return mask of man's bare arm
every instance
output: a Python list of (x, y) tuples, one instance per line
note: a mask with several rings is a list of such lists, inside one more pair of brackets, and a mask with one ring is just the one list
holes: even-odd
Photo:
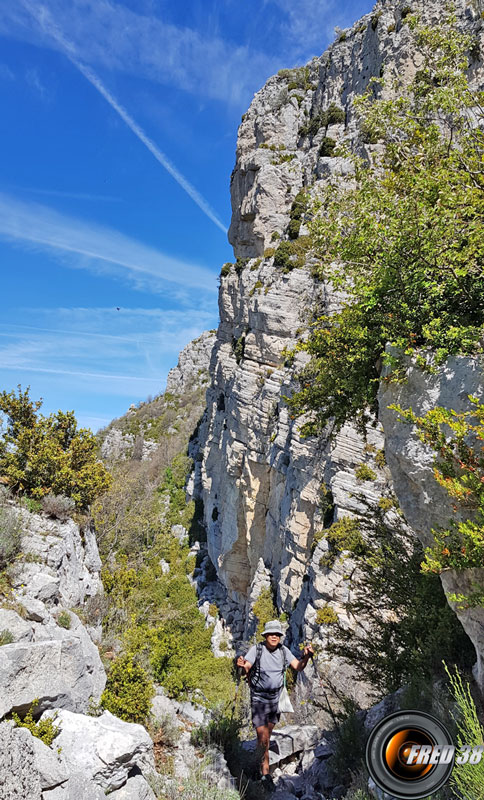
[(309, 659), (314, 655), (314, 651), (311, 645), (307, 646), (304, 649), (302, 658), (300, 660), (296, 659), (290, 662), (290, 666), (297, 671), (301, 671), (305, 669)]

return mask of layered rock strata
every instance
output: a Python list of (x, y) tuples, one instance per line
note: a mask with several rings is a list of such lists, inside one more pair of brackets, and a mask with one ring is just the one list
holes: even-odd
[[(294, 376), (304, 363), (304, 356), (297, 352), (291, 365), (288, 354), (305, 334), (314, 314), (331, 312), (341, 300), (329, 287), (313, 280), (308, 260), (303, 268), (282, 269), (273, 262), (280, 239), (287, 240), (293, 202), (301, 188), (313, 193), (352, 168), (348, 159), (332, 156), (327, 143), (344, 144), (367, 158), (378, 145), (367, 144), (359, 128), (353, 102), (384, 69), (386, 76), (408, 81), (418, 68), (419, 56), (413, 51), (403, 3), (380, 1), (373, 10), (345, 32), (321, 57), (312, 60), (305, 71), (281, 71), (257, 93), (240, 126), (231, 190), (233, 212), (229, 235), (238, 263), (222, 270), (219, 298), (220, 320), (210, 368), (212, 381), (207, 393), (207, 410), (192, 452), (199, 458), (190, 490), (203, 499), (209, 557), (225, 590), (225, 600), (218, 603), (233, 637), (242, 639), (251, 635), (251, 608), (258, 593), (269, 582), (274, 590), (277, 607), (289, 616), (289, 641), (295, 644), (309, 637), (323, 645), (323, 660), (337, 690), (355, 689), (364, 702), (367, 690), (346, 667), (324, 657), (331, 626), (320, 622), (318, 611), (328, 605), (345, 625), (355, 624), (346, 617), (344, 607), (350, 592), (351, 559), (337, 559), (333, 568), (319, 565), (328, 545), (324, 537), (315, 542), (315, 533), (345, 516), (360, 516), (383, 495), (395, 491), (405, 510), (404, 481), (398, 473), (393, 486), (391, 473), (409, 469), (394, 457), (388, 469), (377, 455), (387, 448), (381, 422), (376, 419), (363, 436), (347, 424), (334, 439), (300, 437), (301, 420), (293, 420), (284, 398), (295, 389)], [(460, 23), (482, 41), (482, 19), (477, 9), (461, 0), (456, 4)], [(413, 3), (425, 22), (437, 23), (443, 11), (438, 3)], [(359, 480), (357, 469), (363, 465), (370, 468), (375, 480)], [(482, 82), (480, 61), (473, 65), (474, 80)], [(299, 236), (306, 234), (303, 218)]]

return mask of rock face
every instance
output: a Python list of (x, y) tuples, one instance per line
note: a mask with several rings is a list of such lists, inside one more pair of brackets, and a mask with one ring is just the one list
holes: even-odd
[(215, 331), (206, 331), (190, 343), (180, 352), (177, 366), (170, 370), (167, 377), (166, 392), (180, 395), (188, 391), (192, 391), (197, 388), (205, 388), (209, 381), (209, 369), (212, 350), (215, 342)]
[[(409, 363), (407, 367), (407, 381), (404, 385), (382, 384), (379, 396), (379, 415), (385, 431), (386, 451), (396, 493), (407, 519), (424, 544), (430, 545), (432, 528), (447, 528), (449, 520), (462, 518), (462, 513), (453, 513), (450, 496), (436, 483), (433, 473), (434, 454), (417, 437), (411, 425), (399, 422), (397, 414), (388, 407), (394, 403), (404, 408), (412, 407), (417, 416), (425, 414), (429, 409), (440, 406), (460, 412), (469, 409), (469, 395), (482, 399), (484, 395), (484, 369), (479, 360), (466, 357), (452, 357), (433, 375), (426, 374)], [(484, 609), (479, 607), (461, 610), (454, 605), (454, 609), (476, 650), (477, 660), (474, 670), (474, 675), (479, 686), (484, 692)], [(446, 594), (457, 594), (470, 595), (474, 586), (482, 586), (484, 582), (484, 569), (475, 568), (462, 571), (446, 570), (441, 577)]]
[[(420, 517), (417, 533), (426, 525), (419, 511), (424, 497), (441, 499), (435, 484), (430, 482), (429, 459), (422, 465), (412, 443), (397, 457), (398, 443), (386, 443), (381, 421), (376, 420), (363, 438), (352, 425), (346, 425), (334, 440), (300, 437), (301, 420), (293, 420), (283, 398), (294, 390), (294, 375), (304, 363), (304, 356), (297, 352), (291, 365), (287, 352), (304, 336), (314, 310), (331, 313), (342, 299), (312, 278), (309, 266), (287, 272), (274, 265), (274, 249), (286, 235), (292, 204), (300, 188), (316, 189), (350, 168), (347, 160), (319, 154), (324, 137), (345, 143), (364, 156), (377, 146), (363, 142), (352, 103), (381, 72), (409, 79), (419, 65), (410, 45), (410, 32), (399, 3), (380, 0), (372, 13), (362, 18), (321, 56), (309, 63), (304, 78), (290, 70), (273, 77), (256, 95), (239, 129), (236, 163), (231, 182), (233, 216), (229, 236), (239, 263), (222, 273), (219, 297), (220, 322), (212, 355), (206, 413), (191, 451), (197, 461), (190, 491), (203, 500), (209, 557), (226, 594), (216, 600), (233, 638), (246, 639), (252, 631), (251, 606), (263, 585), (272, 584), (278, 609), (289, 615), (288, 643), (310, 638), (323, 646), (322, 658), (337, 690), (354, 690), (361, 702), (367, 702), (366, 688), (347, 667), (325, 657), (330, 625), (319, 623), (318, 611), (327, 605), (348, 625), (344, 605), (349, 598), (351, 561), (338, 560), (332, 569), (319, 565), (328, 546), (324, 538), (316, 544), (314, 534), (345, 516), (358, 516), (364, 511), (359, 495), (371, 506), (393, 488), (412, 525)], [(463, 0), (458, 0), (457, 11), (463, 24), (482, 38), (480, 14)], [(308, 135), (307, 123), (334, 104), (339, 110), (336, 120)], [(437, 22), (442, 10), (439, 4), (419, 1), (411, 5), (427, 21)], [(356, 470), (363, 463), (374, 473), (374, 480), (358, 480)], [(390, 451), (390, 469), (382, 465), (387, 447)], [(459, 392), (474, 384), (462, 377)], [(261, 582), (261, 561), (266, 583)], [(411, 390), (422, 394), (422, 385)]]

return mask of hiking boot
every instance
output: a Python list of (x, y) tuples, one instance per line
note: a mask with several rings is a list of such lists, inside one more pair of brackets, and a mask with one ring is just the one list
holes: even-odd
[(276, 787), (275, 788), (274, 782), (271, 775), (267, 774), (261, 777), (261, 784), (266, 792), (270, 793), (274, 792)]

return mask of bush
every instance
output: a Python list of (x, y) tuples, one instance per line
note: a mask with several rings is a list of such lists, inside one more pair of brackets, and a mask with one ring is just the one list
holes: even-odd
[(231, 270), (232, 264), (233, 263), (227, 262), (223, 264), (222, 269), (221, 267), (220, 277), (225, 277), (229, 275)]
[[(359, 500), (366, 505), (362, 521), (366, 532), (364, 546), (361, 550), (357, 540), (356, 570), (351, 581), (351, 599), (346, 605), (346, 613), (351, 620), (364, 620), (364, 629), (333, 625), (329, 652), (353, 665), (362, 680), (368, 681), (381, 697), (412, 681), (417, 675), (430, 682), (442, 674), (442, 659), (467, 667), (473, 663), (475, 656), (474, 649), (457, 618), (449, 606), (437, 575), (427, 575), (420, 572), (423, 550), (418, 540), (394, 514), (389, 522), (382, 510), (371, 505), (360, 496)], [(426, 621), (425, 631), (420, 627), (423, 616)]]
[(72, 516), (75, 508), (75, 504), (74, 500), (63, 495), (55, 495), (50, 493), (42, 498), (42, 510), (48, 515), (61, 521), (65, 521)]
[(57, 621), (58, 625), (66, 629), (70, 629), (72, 622), (71, 616), (68, 612), (64, 610), (59, 613), (57, 617)]
[(336, 141), (330, 137), (323, 137), (319, 151), (319, 157), (333, 157), (336, 145)]
[(21, 519), (18, 513), (13, 509), (6, 506), (0, 506), (0, 570), (4, 570), (8, 565), (12, 563), (19, 554), (21, 550)]
[(325, 625), (329, 625), (334, 624), (338, 622), (338, 616), (332, 607), (326, 605), (322, 608), (317, 609), (316, 616), (316, 621), (319, 626)]
[[(393, 343), (401, 354), (413, 355), (423, 369), (427, 368), (421, 353), (433, 351), (436, 366), (453, 353), (478, 354), (482, 352), (484, 273), (480, 229), (484, 216), (481, 194), (473, 188), (483, 177), (484, 115), (478, 94), (474, 94), (466, 74), (473, 37), (460, 31), (450, 16), (434, 28), (419, 28), (411, 21), (416, 46), (421, 50), (423, 62), (419, 75), (392, 100), (375, 99), (374, 87), (356, 103), (368, 138), (383, 145), (370, 164), (353, 156), (354, 174), (324, 190), (308, 224), (319, 264), (314, 274), (347, 294), (344, 307), (334, 314), (320, 314), (303, 348), (313, 357), (301, 374), (301, 388), (290, 401), (297, 413), (311, 412), (311, 420), (302, 427), (303, 434), (315, 434), (333, 420), (335, 430), (351, 417), (365, 426), (369, 409), (377, 410), (376, 398), (382, 362), (388, 366), (387, 381), (405, 379), (404, 360), (385, 351), (387, 342)], [(470, 107), (478, 109), (471, 123)], [(461, 220), (458, 209), (467, 209)]]
[[(480, 746), (484, 745), (484, 730), (479, 718), (475, 703), (472, 697), (469, 684), (464, 684), (458, 669), (452, 676), (446, 666), (447, 675), (450, 681), (451, 691), (457, 707), (456, 721), (457, 725), (457, 747), (462, 747), (463, 745)], [(457, 791), (459, 796), (465, 800), (484, 800), (484, 762), (482, 758), (478, 763), (470, 763), (462, 765), (456, 765), (451, 775), (451, 784)]]
[(111, 481), (109, 474), (96, 455), (97, 446), (95, 437), (89, 429), (78, 428), (74, 413), (59, 411), (46, 417), (39, 413), (42, 401), (31, 401), (28, 388), (23, 392), (19, 384), (17, 393), (3, 391), (0, 395), (0, 411), (6, 416), (6, 426), (0, 438), (0, 473), (8, 482), (13, 491), (21, 495), (29, 495), (37, 500), (50, 493), (65, 495), (73, 499), (78, 509), (86, 509), (94, 498), (107, 490)]
[(368, 466), (365, 464), (360, 464), (355, 471), (355, 474), (358, 481), (375, 481), (377, 477), (376, 473)]
[(10, 630), (6, 629), (0, 632), (0, 646), (6, 645), (14, 642), (15, 638), (13, 634)]
[(145, 670), (137, 664), (132, 655), (125, 655), (118, 658), (112, 663), (108, 676), (106, 686), (101, 698), (101, 702), (104, 708), (125, 721), (142, 723), (147, 719), (151, 706), (151, 700), (154, 694), (154, 687)]
[(38, 704), (38, 699), (35, 699), (32, 703), (30, 708), (23, 718), (14, 712), (12, 718), (18, 727), (25, 727), (35, 736), (41, 740), (45, 744), (50, 747), (53, 741), (60, 729), (59, 725), (55, 726), (56, 713), (52, 716), (46, 717), (38, 721), (34, 719), (33, 714)]

